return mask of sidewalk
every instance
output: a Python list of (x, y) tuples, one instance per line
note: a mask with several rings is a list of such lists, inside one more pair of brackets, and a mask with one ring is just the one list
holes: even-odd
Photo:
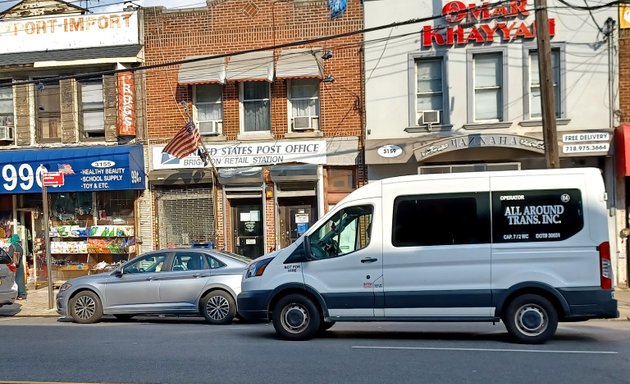
[[(7, 305), (0, 307), (0, 317), (12, 316), (19, 317), (55, 317), (59, 316), (56, 311), (54, 301), (58, 290), (53, 291), (53, 309), (48, 309), (49, 305), (48, 296), (48, 287), (36, 289), (32, 287), (28, 291), (28, 296), (27, 300), (16, 301), (13, 305)], [(630, 289), (625, 289), (617, 288), (615, 291), (615, 296), (618, 301), (618, 306), (620, 314), (618, 320), (630, 321)]]

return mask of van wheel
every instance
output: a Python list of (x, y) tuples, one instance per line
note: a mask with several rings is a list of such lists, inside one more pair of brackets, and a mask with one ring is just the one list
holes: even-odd
[(282, 338), (290, 340), (307, 340), (316, 335), (320, 328), (321, 316), (317, 307), (310, 299), (300, 294), (291, 294), (280, 299), (274, 307), (272, 319), (275, 330)]
[(102, 316), (102, 308), (101, 301), (95, 293), (91, 291), (81, 291), (69, 300), (69, 313), (75, 322), (83, 324), (86, 324), (98, 322)]
[(558, 323), (558, 315), (556, 310), (552, 304), (545, 298), (541, 296), (533, 294), (526, 294), (516, 298), (509, 303), (502, 319), (509, 333), (517, 342), (531, 344), (541, 344), (549, 340), (555, 333)]
[(235, 301), (231, 295), (224, 291), (216, 290), (210, 292), (203, 297), (200, 303), (201, 311), (207, 322), (216, 325), (221, 325), (230, 324), (236, 315), (236, 305)]

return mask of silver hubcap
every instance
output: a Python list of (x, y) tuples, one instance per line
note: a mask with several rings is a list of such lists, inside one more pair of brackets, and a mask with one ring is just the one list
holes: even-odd
[(213, 320), (219, 321), (225, 319), (229, 313), (230, 307), (229, 303), (226, 298), (217, 295), (209, 298), (206, 305), (206, 311), (209, 317)]
[(540, 305), (530, 303), (519, 308), (515, 315), (516, 324), (520, 332), (528, 336), (537, 336), (543, 333), (548, 328), (548, 318), (544, 309)]
[(283, 328), (289, 332), (296, 334), (304, 331), (308, 326), (310, 322), (309, 314), (305, 307), (301, 305), (296, 303), (292, 303), (284, 307), (281, 314), (281, 320)]
[(87, 296), (79, 296), (74, 305), (74, 312), (77, 317), (82, 320), (89, 320), (95, 315), (96, 311), (96, 302), (91, 297)]

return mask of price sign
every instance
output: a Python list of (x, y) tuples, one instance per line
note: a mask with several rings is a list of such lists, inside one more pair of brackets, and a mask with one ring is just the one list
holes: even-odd
[(64, 174), (60, 172), (44, 172), (42, 175), (42, 181), (44, 186), (63, 186), (64, 184)]

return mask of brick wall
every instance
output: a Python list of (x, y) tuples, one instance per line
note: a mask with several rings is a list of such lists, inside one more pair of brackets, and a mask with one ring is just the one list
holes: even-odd
[(620, 120), (621, 123), (626, 123), (630, 122), (630, 29), (619, 30), (619, 49), (618, 53), (619, 73), (619, 87), (620, 109), (621, 113)]

